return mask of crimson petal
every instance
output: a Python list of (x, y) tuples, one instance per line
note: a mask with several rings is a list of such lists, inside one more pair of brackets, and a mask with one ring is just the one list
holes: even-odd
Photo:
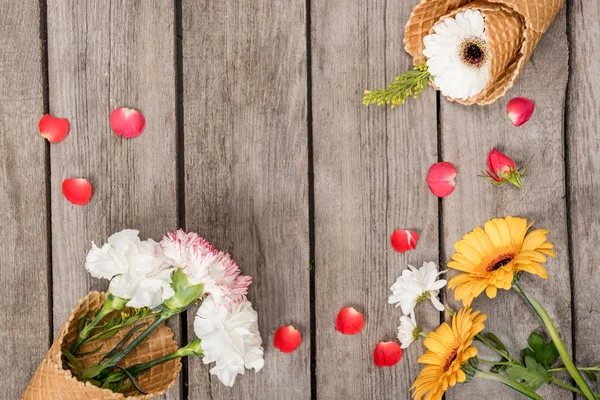
[(53, 117), (46, 113), (40, 120), (38, 124), (38, 128), (41, 136), (48, 140), (50, 143), (54, 143), (62, 141), (68, 134), (69, 130), (69, 121), (64, 118), (57, 118)]
[(82, 206), (88, 203), (92, 195), (92, 186), (88, 180), (84, 179), (65, 179), (62, 184), (62, 192), (65, 198), (70, 202), (76, 205)]
[(282, 352), (285, 353), (290, 353), (297, 349), (301, 342), (301, 336), (300, 332), (290, 325), (291, 326), (282, 326), (275, 332), (274, 339), (274, 346)]
[(455, 178), (457, 174), (456, 168), (450, 162), (439, 162), (434, 164), (430, 167), (426, 181), (427, 181), (429, 188), (434, 195), (440, 197), (445, 197), (449, 195), (454, 191), (456, 184)]
[(508, 116), (514, 126), (520, 126), (527, 122), (532, 115), (534, 111), (535, 105), (533, 101), (527, 98), (523, 97), (518, 97), (510, 100), (507, 105), (507, 110)]
[(363, 329), (364, 325), (364, 318), (362, 313), (351, 307), (345, 307), (341, 309), (336, 318), (336, 329), (341, 333), (345, 335), (354, 335), (358, 333)]
[(126, 138), (133, 138), (140, 135), (144, 131), (146, 123), (143, 114), (136, 110), (123, 107), (114, 110), (110, 116), (110, 124), (113, 131), (116, 135), (125, 137)]
[(398, 252), (403, 253), (409, 250), (415, 250), (419, 236), (416, 232), (409, 230), (403, 230), (397, 229), (393, 231), (390, 239), (392, 248)]
[(395, 342), (391, 341), (392, 342), (379, 342), (376, 346), (373, 356), (373, 361), (377, 367), (389, 367), (393, 366), (399, 362), (402, 356), (402, 350), (399, 345)]

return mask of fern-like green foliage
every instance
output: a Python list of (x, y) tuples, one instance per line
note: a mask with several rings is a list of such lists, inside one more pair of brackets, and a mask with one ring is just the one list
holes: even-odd
[(432, 78), (427, 66), (424, 62), (403, 74), (398, 76), (384, 89), (378, 89), (374, 91), (365, 90), (363, 100), (363, 104), (367, 106), (373, 104), (380, 106), (390, 103), (392, 108), (405, 103), (406, 99), (410, 97), (416, 98), (420, 95), (430, 79)]

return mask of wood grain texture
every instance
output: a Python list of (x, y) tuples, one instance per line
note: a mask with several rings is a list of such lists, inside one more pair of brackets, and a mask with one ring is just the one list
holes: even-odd
[[(52, 230), (54, 293), (54, 327), (56, 333), (77, 301), (92, 289), (106, 289), (106, 282), (92, 279), (84, 268), (85, 257), (91, 242), (104, 243), (109, 235), (124, 228), (137, 228), (143, 239), (149, 237), (159, 240), (167, 230), (177, 227), (175, 82), (174, 3), (161, 1), (63, 1), (49, 0), (48, 5), (48, 30), (50, 110), (55, 114), (69, 119), (71, 124), (70, 136), (51, 148), (52, 184)], [(114, 135), (108, 125), (111, 110), (123, 106), (139, 109), (145, 116), (147, 124), (144, 133), (135, 139), (128, 140)], [(60, 187), (64, 178), (87, 178), (95, 188), (90, 203), (82, 207), (72, 205), (63, 198)], [(177, 386), (169, 392), (169, 398), (179, 398)]]
[(0, 355), (0, 374), (4, 377), (0, 386), (0, 398), (5, 399), (19, 398), (48, 348), (50, 337), (48, 278), (49, 264), (47, 226), (47, 206), (46, 141), (39, 136), (37, 128), (38, 119), (44, 114), (42, 67), (42, 53), (40, 37), (40, 13), (38, 0), (31, 0), (15, 3), (3, 2), (0, 6), (0, 51), (2, 55), (0, 62), (0, 176), (0, 279), (3, 293), (0, 297)]
[[(198, 232), (220, 249), (230, 252), (244, 273), (255, 278), (248, 295), (258, 312), (265, 353), (265, 368), (257, 374), (249, 371), (229, 390), (214, 377), (209, 377), (208, 368), (198, 359), (189, 360), (190, 399), (250, 399), (309, 399), (311, 395), (310, 380), (310, 345), (308, 197), (305, 2), (301, 0), (283, 2), (239, 0), (211, 1), (184, 1), (183, 6), (183, 38), (186, 229)], [(293, 354), (283, 354), (272, 347), (273, 336), (278, 326), (292, 324), (302, 331), (303, 343)], [(188, 314), (188, 332), (191, 339), (194, 311)]]
[[(565, 172), (563, 138), (565, 93), (568, 74), (568, 53), (565, 21), (566, 15), (564, 7), (545, 35), (515, 85), (504, 98), (487, 107), (467, 107), (441, 100), (441, 118), (443, 158), (455, 164), (458, 170), (457, 187), (454, 193), (443, 201), (445, 254), (447, 262), (454, 252), (453, 245), (465, 234), (489, 219), (509, 215), (524, 217), (535, 222), (535, 227), (547, 228), (551, 233), (548, 239), (556, 245), (557, 258), (546, 263), (550, 278), (546, 282), (538, 277), (525, 274), (522, 279), (523, 287), (539, 299), (553, 318), (567, 346), (571, 346), (571, 323), (570, 282), (565, 193)], [(515, 355), (526, 345), (529, 333), (535, 329), (542, 332), (542, 324), (515, 291), (499, 291), (497, 298), (492, 301), (483, 295), (472, 303), (474, 308), (488, 314), (487, 329), (498, 334)], [(494, 147), (512, 157), (521, 165), (531, 162), (521, 190), (509, 185), (495, 187), (484, 179), (477, 176), (486, 167), (487, 155)], [(447, 399), (481, 398), (481, 394), (494, 390), (495, 396), (504, 399), (522, 399), (521, 395), (500, 384), (475, 379), (467, 385), (460, 385), (447, 393)], [(514, 127), (506, 117), (506, 104), (513, 97), (527, 96), (536, 102), (536, 109), (530, 121), (518, 128)], [(555, 399), (570, 395), (562, 389), (546, 386), (539, 391), (544, 398)], [(485, 358), (494, 359), (493, 353), (482, 351)], [(449, 303), (456, 306), (454, 299)]]
[[(395, 340), (400, 310), (387, 303), (390, 287), (408, 264), (420, 267), (424, 261), (438, 261), (438, 200), (429, 192), (425, 180), (429, 166), (437, 161), (436, 100), (434, 91), (427, 91), (419, 98), (393, 110), (361, 105), (363, 90), (383, 86), (411, 66), (411, 61), (402, 46), (403, 27), (415, 2), (317, 0), (312, 2), (313, 107), (315, 198), (316, 302), (317, 336), (317, 395), (322, 399), (408, 399), (410, 386), (420, 369), (416, 361), (418, 354), (424, 350), (419, 342), (405, 352), (401, 363), (393, 368), (376, 368), (372, 359), (374, 348), (379, 341)], [(344, 336), (335, 330), (335, 316), (343, 306), (353, 306), (364, 313), (366, 321), (365, 329), (356, 336)], [(402, 254), (392, 251), (389, 239), (393, 229), (412, 229), (420, 234), (417, 250)], [(418, 315), (419, 323), (427, 330), (439, 325), (440, 314), (429, 304), (420, 304)]]
[[(598, 327), (600, 323), (600, 307), (596, 294), (600, 285), (600, 253), (599, 240), (600, 218), (598, 211), (600, 204), (598, 197), (600, 185), (595, 178), (600, 170), (598, 125), (600, 124), (600, 81), (594, 72), (600, 68), (600, 60), (597, 55), (600, 50), (600, 28), (597, 23), (600, 13), (599, 3), (583, 0), (569, 1), (569, 14), (571, 57), (570, 83), (568, 95), (567, 134), (569, 177), (571, 243), (573, 255), (573, 262), (574, 324), (577, 365), (597, 365), (600, 360), (600, 342), (598, 338)], [(600, 390), (600, 383), (596, 383), (594, 387), (597, 394)]]

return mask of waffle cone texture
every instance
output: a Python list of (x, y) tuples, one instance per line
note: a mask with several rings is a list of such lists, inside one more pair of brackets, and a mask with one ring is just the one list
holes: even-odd
[[(145, 391), (148, 395), (142, 395), (133, 389), (128, 396), (97, 387), (89, 383), (84, 383), (76, 379), (70, 371), (62, 368), (62, 348), (69, 348), (76, 339), (79, 322), (89, 310), (96, 311), (100, 309), (104, 301), (104, 293), (96, 292), (90, 292), (86, 297), (82, 299), (69, 316), (44, 359), (41, 363), (22, 396), (21, 400), (89, 400), (112, 399), (148, 399), (164, 393), (175, 384), (181, 365), (179, 359), (174, 359), (154, 367), (147, 372), (139, 376), (138, 383), (141, 389)], [(173, 332), (163, 323), (157, 328), (128, 355), (119, 365), (125, 367), (135, 364), (147, 362), (171, 353), (178, 349), (177, 343), (173, 338)], [(82, 345), (80, 352), (84, 353), (95, 349), (103, 343), (102, 349), (98, 353), (78, 358), (84, 368), (94, 365), (121, 340), (128, 330), (122, 328), (111, 339), (91, 341)], [(137, 337), (142, 331), (138, 330), (132, 337)]]
[(413, 10), (406, 25), (404, 39), (405, 49), (413, 58), (413, 64), (418, 65), (425, 61), (423, 38), (433, 32), (433, 26), (446, 18), (455, 16), (458, 12), (473, 9), (479, 10), (484, 18), (488, 49), (490, 53), (490, 78), (487, 85), (480, 93), (465, 100), (448, 98), (449, 100), (468, 105), (474, 104), (485, 105), (492, 103), (502, 96), (511, 88), (542, 37), (551, 24), (565, 0), (422, 0)]

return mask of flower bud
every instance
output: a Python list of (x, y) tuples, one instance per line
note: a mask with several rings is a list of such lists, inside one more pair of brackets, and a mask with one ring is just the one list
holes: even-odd
[(494, 148), (489, 154), (487, 162), (488, 164), (488, 169), (486, 173), (489, 181), (499, 186), (507, 182), (509, 182), (515, 186), (521, 188), (522, 186), (520, 179), (525, 169), (518, 170), (514, 161), (514, 160)]

